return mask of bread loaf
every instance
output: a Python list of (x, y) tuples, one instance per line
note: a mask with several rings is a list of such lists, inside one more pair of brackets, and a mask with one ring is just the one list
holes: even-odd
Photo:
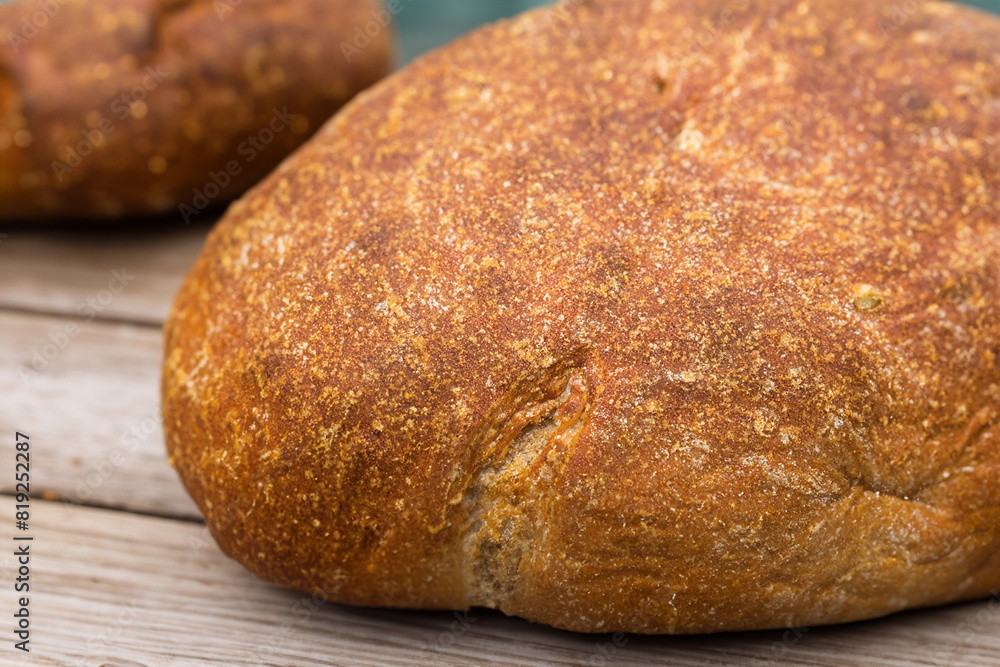
[(177, 211), (189, 222), (210, 206), (227, 203), (265, 175), (355, 93), (382, 77), (390, 67), (390, 30), (381, 29), (368, 39), (367, 47), (345, 57), (341, 43), (354, 44), (356, 31), (380, 8), (379, 0), (68, 0), (22, 1), (0, 9), (0, 220), (99, 218)]
[(177, 296), (166, 330), (163, 400), (169, 456), (222, 549), (262, 578), (348, 604), (441, 609), (483, 606), (562, 628), (586, 632), (695, 633), (838, 623), (986, 595), (1000, 587), (1000, 138), (1000, 20), (961, 6), (926, 1), (901, 20), (879, 2), (605, 0), (559, 4), (479, 31), (415, 63), (357, 98), (294, 156), (228, 210)]

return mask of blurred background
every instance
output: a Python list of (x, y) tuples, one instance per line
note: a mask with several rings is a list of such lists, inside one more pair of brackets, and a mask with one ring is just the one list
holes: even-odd
[[(398, 16), (400, 48), (399, 63), (404, 64), (421, 53), (441, 45), (479, 25), (501, 18), (512, 16), (530, 8), (551, 4), (548, 0), (401, 0), (404, 8)], [(1000, 14), (1000, 0), (966, 0), (967, 4)], [(891, 8), (893, 3), (897, 3), (902, 7), (909, 3), (926, 0), (882, 0)]]
[(513, 16), (527, 9), (550, 4), (549, 0), (435, 0), (402, 0), (404, 9), (398, 16), (398, 36), (400, 43), (399, 63), (403, 64), (425, 51), (442, 45), (477, 26), (500, 18)]

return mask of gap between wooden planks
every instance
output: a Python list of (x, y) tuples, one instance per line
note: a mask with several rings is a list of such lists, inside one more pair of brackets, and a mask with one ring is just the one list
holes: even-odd
[[(201, 516), (167, 461), (159, 409), (159, 379), (163, 340), (159, 329), (126, 324), (0, 311), (0, 331), (4, 332), (0, 352), (0, 396), (4, 397), (0, 422), (11, 434), (15, 428), (32, 436), (32, 488), (34, 494), (86, 504), (194, 519)], [(31, 359), (48, 345), (50, 353), (62, 335), (66, 345), (38, 371)], [(5, 461), (13, 461), (13, 439), (4, 438), (0, 450)], [(13, 474), (0, 477), (0, 492), (9, 493), (13, 491)], [(79, 331), (70, 338), (66, 325), (75, 325)]]
[[(182, 279), (196, 258), (211, 227), (209, 222), (186, 226), (179, 221), (150, 227), (149, 221), (135, 220), (136, 228), (109, 230), (89, 233), (56, 231), (45, 233), (11, 230), (0, 242), (0, 309), (76, 316), (94, 311), (98, 319), (128, 321), (159, 326), (164, 322), (170, 305)], [(114, 272), (123, 273), (134, 278), (106, 304), (88, 305), (88, 300), (102, 297), (115, 277)]]
[[(0, 425), (27, 430), (39, 443), (33, 481), (37, 492), (79, 503), (194, 519), (201, 516), (166, 461), (159, 410), (159, 378), (162, 349), (161, 328), (176, 290), (200, 251), (212, 223), (188, 226), (170, 222), (148, 229), (107, 231), (87, 233), (58, 231), (36, 232), (12, 230), (0, 243), (0, 397)], [(0, 440), (0, 455), (10, 455), (14, 444)], [(13, 480), (0, 479), (0, 492), (11, 492)]]
[[(797, 635), (784, 631), (726, 634), (698, 637), (662, 637), (587, 635), (564, 632), (476, 608), (465, 614), (351, 608), (321, 601), (262, 582), (220, 552), (203, 526), (184, 521), (36, 500), (32, 512), (32, 659), (29, 664), (182, 667), (201, 665), (471, 665), (596, 665), (606, 667), (640, 665), (765, 665), (840, 666), (961, 665), (993, 667), (1000, 652), (1000, 606), (980, 602), (906, 613), (876, 621), (800, 631)], [(14, 559), (6, 557), (0, 575), (5, 582), (13, 579)], [(11, 661), (10, 646), (0, 647), (1, 664), (26, 664)]]

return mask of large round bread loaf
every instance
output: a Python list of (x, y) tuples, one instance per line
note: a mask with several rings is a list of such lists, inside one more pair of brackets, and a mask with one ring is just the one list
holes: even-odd
[(375, 82), (390, 70), (391, 31), (376, 25), (363, 51), (355, 48), (356, 31), (372, 21), (382, 5), (376, 0), (22, 0), (0, 9), (0, 221), (114, 217), (177, 211), (188, 223), (206, 209), (233, 200), (271, 170), (357, 92)]
[(487, 28), (420, 60), (351, 103), (318, 136), (228, 211), (181, 290), (167, 326), (163, 392), (167, 445), (173, 462), (223, 550), (263, 578), (350, 604), (421, 608), (490, 608), (578, 631), (703, 632), (835, 623), (985, 595), (1000, 587), (1000, 89), (1000, 20), (960, 6), (926, 1), (901, 17), (870, 1), (609, 0), (566, 3)]

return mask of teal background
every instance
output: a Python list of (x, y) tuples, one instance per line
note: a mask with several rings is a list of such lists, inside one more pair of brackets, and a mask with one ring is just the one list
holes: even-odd
[[(397, 17), (400, 46), (399, 63), (403, 64), (423, 52), (447, 42), (479, 25), (504, 17), (511, 16), (530, 8), (550, 4), (549, 0), (400, 0), (403, 8)], [(1000, 14), (1000, 0), (968, 0), (964, 3)], [(871, 0), (875, 2), (885, 2), (890, 7), (897, 2), (902, 5), (905, 0)]]

